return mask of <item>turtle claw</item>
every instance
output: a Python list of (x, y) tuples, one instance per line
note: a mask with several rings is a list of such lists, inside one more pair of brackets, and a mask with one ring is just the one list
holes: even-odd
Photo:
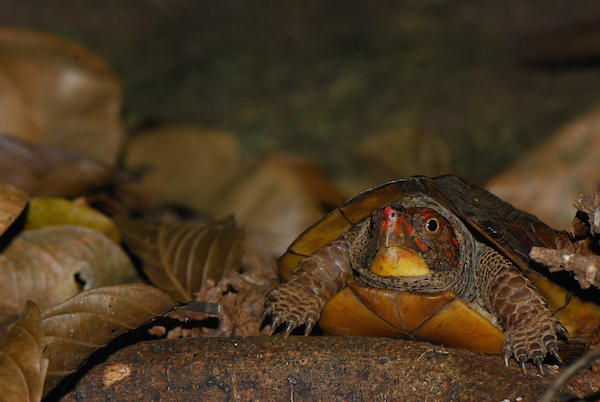
[(268, 334), (270, 336), (272, 336), (275, 332), (279, 326), (281, 319), (279, 315), (277, 314), (273, 314), (271, 318), (270, 329), (269, 327)]
[(316, 322), (316, 320), (313, 314), (308, 314), (307, 317), (305, 327), (304, 336), (308, 336), (312, 330)]
[(299, 286), (294, 286), (287, 282), (267, 294), (262, 318), (271, 317), (270, 327), (266, 332), (270, 336), (276, 332), (279, 326), (283, 326), (282, 334), (286, 339), (295, 328), (302, 325), (306, 325), (305, 336), (310, 332), (318, 320), (320, 309), (320, 305), (316, 303), (313, 299), (315, 295), (311, 292), (302, 292), (303, 288)]
[(262, 311), (261, 317), (263, 320), (267, 318), (267, 317), (271, 315), (272, 311), (272, 306), (270, 305), (266, 305), (263, 312)]
[(510, 348), (505, 345), (505, 347), (503, 349), (503, 357), (506, 368), (507, 367), (509, 366), (509, 361), (512, 353), (511, 352)]
[(282, 334), (284, 338), (288, 338), (291, 333), (296, 326), (295, 326), (293, 322), (289, 321), (285, 324), (285, 326)]
[(503, 356), (506, 363), (512, 355), (525, 373), (525, 363), (530, 360), (537, 368), (542, 376), (544, 372), (543, 362), (546, 356), (550, 355), (562, 362), (558, 353), (558, 348), (559, 336), (566, 331), (563, 325), (558, 322), (549, 312), (542, 310), (540, 316), (524, 321), (526, 325), (517, 322), (507, 329), (505, 329), (505, 343), (503, 351)]
[(544, 370), (541, 357), (540, 359), (539, 357), (535, 358), (534, 357), (533, 361), (536, 366), (538, 369), (541, 375), (544, 376)]
[(563, 364), (563, 360), (562, 359), (558, 353), (556, 348), (552, 348), (549, 352), (560, 364)]
[(526, 359), (525, 355), (519, 355), (519, 357), (517, 359), (518, 362), (521, 367), (522, 370), (525, 375), (527, 373), (525, 364), (526, 363)]
[(567, 329), (563, 324), (558, 321), (556, 321), (556, 332), (563, 338), (567, 338), (569, 333)]

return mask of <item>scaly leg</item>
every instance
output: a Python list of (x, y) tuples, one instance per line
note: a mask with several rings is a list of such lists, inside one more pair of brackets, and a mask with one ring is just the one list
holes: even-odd
[(549, 352), (559, 360), (557, 350), (557, 332), (566, 335), (566, 331), (560, 322), (553, 317), (544, 299), (532, 283), (505, 257), (490, 247), (482, 246), (477, 259), (477, 273), (481, 285), (479, 294), (488, 309), (496, 315), (505, 333), (504, 359), (507, 364), (512, 354), (523, 368), (526, 360), (531, 359), (543, 374), (542, 361)]
[(308, 335), (319, 318), (324, 304), (344, 287), (348, 278), (352, 275), (351, 259), (354, 254), (351, 250), (359, 232), (351, 231), (343, 234), (338, 239), (316, 251), (315, 253), (301, 261), (298, 267), (289, 280), (267, 294), (265, 304), (264, 317), (271, 316), (270, 335), (281, 325), (284, 325), (284, 335), (288, 336), (294, 328), (305, 324), (305, 335)]

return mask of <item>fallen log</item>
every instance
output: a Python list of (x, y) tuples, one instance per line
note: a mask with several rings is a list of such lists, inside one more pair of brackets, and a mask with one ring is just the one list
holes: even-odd
[[(314, 400), (399, 400), (405, 401), (444, 400), (478, 401), (489, 400), (504, 401), (537, 400), (556, 374), (557, 370), (547, 367), (547, 376), (541, 377), (531, 365), (525, 374), (515, 363), (506, 368), (500, 357), (481, 354), (424, 343), (380, 338), (315, 336), (309, 337), (292, 336), (286, 340), (281, 337), (234, 337), (196, 338), (142, 342), (121, 350), (90, 370), (62, 400), (67, 401), (91, 400), (115, 400), (126, 401), (149, 400), (173, 401), (200, 400), (271, 400), (275, 401)], [(560, 395), (567, 398), (591, 392), (586, 385), (579, 384), (579, 391), (572, 386), (564, 386)]]

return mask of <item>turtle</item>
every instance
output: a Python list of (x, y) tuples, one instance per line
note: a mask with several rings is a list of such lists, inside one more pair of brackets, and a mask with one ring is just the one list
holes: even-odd
[(597, 293), (583, 295), (573, 280), (566, 278), (566, 285), (529, 258), (529, 251), (534, 246), (557, 248), (569, 241), (569, 232), (553, 229), (533, 215), (518, 209), (482, 188), (458, 176), (445, 175), (436, 177), (415, 176), (391, 181), (365, 191), (334, 209), (298, 236), (278, 260), (278, 270), (283, 282), (266, 295), (263, 316), (270, 336), (280, 327), (286, 338), (295, 328), (304, 326), (304, 334), (308, 336), (317, 322), (325, 333), (335, 335), (380, 336), (423, 340), (479, 352), (503, 355), (506, 365), (512, 356), (525, 370), (525, 363), (531, 360), (543, 374), (543, 362), (549, 355), (561, 362), (558, 346), (568, 336), (571, 340), (588, 338), (600, 321), (600, 308)]

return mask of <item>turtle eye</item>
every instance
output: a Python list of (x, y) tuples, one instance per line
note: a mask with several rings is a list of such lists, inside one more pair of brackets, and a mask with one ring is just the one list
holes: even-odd
[(438, 218), (431, 218), (426, 221), (425, 228), (428, 233), (435, 233), (439, 231), (440, 227), (440, 223)]

